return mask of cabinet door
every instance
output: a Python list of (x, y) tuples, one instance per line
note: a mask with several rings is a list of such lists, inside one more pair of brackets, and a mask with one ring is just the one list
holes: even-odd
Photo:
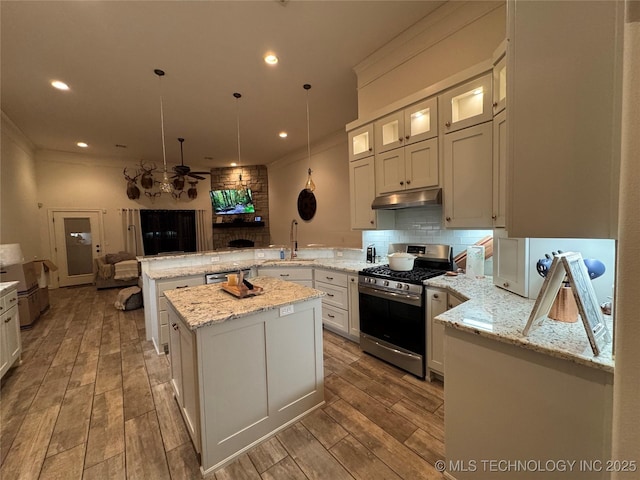
[(17, 306), (14, 306), (6, 312), (7, 317), (3, 321), (3, 325), (4, 329), (3, 334), (4, 340), (5, 354), (8, 361), (8, 368), (10, 368), (19, 357), (21, 352), (21, 336), (20, 329), (19, 314)]
[(510, 1), (507, 10), (507, 27), (509, 38), (507, 53), (508, 85), (508, 102), (509, 196), (507, 226), (510, 234), (517, 237), (552, 238), (616, 238), (620, 153), (621, 85), (624, 2), (546, 2)]
[(170, 366), (171, 382), (176, 400), (179, 406), (183, 407), (183, 398), (181, 354), (180, 328), (176, 313), (173, 310), (170, 306), (168, 311), (169, 321), (168, 329), (169, 335), (169, 344)]
[(527, 263), (529, 256), (529, 240), (521, 238), (509, 238), (507, 232), (503, 229), (494, 229), (493, 283), (497, 286), (527, 298), (529, 290), (529, 277), (527, 269)]
[(348, 132), (349, 150), (349, 160), (353, 161), (370, 156), (374, 154), (373, 148), (374, 144), (373, 139), (373, 124), (369, 124), (352, 131)]
[(394, 228), (394, 214), (390, 211), (375, 211), (371, 209), (371, 205), (375, 197), (375, 183), (374, 160), (373, 156), (350, 163), (350, 198), (351, 228), (355, 230), (379, 229), (390, 229)]
[(349, 299), (349, 335), (351, 339), (359, 343), (360, 330), (359, 329), (359, 303), (358, 280), (358, 276), (349, 275), (348, 279)]
[(379, 120), (374, 123), (375, 139), (375, 152), (377, 154), (401, 147), (404, 143), (404, 128), (404, 114), (402, 110), (389, 115)]
[(380, 195), (405, 190), (406, 173), (405, 170), (405, 151), (401, 147), (397, 149), (375, 155), (375, 163), (376, 195)]
[(428, 348), (427, 355), (427, 367), (430, 373), (432, 371), (444, 375), (444, 325), (434, 322), (434, 318), (447, 310), (447, 293), (443, 291), (429, 288), (427, 291), (427, 341)]
[(186, 422), (187, 428), (197, 450), (199, 451), (199, 409), (197, 377), (197, 364), (195, 358), (194, 337), (194, 333), (181, 323), (180, 326), (180, 346), (182, 377), (183, 412)]
[(406, 189), (435, 187), (439, 186), (438, 138), (432, 139), (410, 145), (404, 148), (406, 179)]
[(508, 164), (506, 155), (507, 149), (507, 136), (506, 127), (507, 125), (505, 109), (494, 117), (493, 124), (493, 215), (492, 215), (494, 227), (505, 227), (506, 223), (506, 210), (507, 168)]
[(493, 114), (495, 115), (502, 111), (506, 108), (507, 83), (507, 73), (506, 56), (503, 55), (494, 65), (493, 70)]
[(492, 228), (492, 121), (479, 125), (445, 135), (444, 142), (444, 186), (443, 190), (444, 202), (445, 228)]
[(454, 88), (439, 96), (439, 108), (442, 118), (441, 123), (444, 129), (440, 131), (446, 133), (452, 132), (488, 121), (492, 118), (493, 114), (492, 107), (492, 72)]
[(405, 145), (409, 145), (418, 142), (432, 138), (437, 137), (438, 133), (437, 114), (437, 97), (435, 97), (416, 104), (404, 110), (404, 123)]

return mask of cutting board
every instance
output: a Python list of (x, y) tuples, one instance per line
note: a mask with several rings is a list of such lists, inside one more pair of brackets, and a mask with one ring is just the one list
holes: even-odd
[(226, 282), (221, 284), (221, 288), (225, 291), (233, 295), (238, 298), (245, 298), (251, 296), (255, 296), (264, 293), (264, 288), (254, 285), (254, 288), (250, 290), (243, 285), (242, 288), (238, 285), (230, 286)]

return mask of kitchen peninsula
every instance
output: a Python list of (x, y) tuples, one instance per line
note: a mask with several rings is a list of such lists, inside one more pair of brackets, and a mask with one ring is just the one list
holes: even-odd
[(171, 381), (177, 401), (194, 445), (200, 456), (202, 474), (213, 472), (259, 442), (290, 424), (324, 403), (321, 299), (323, 292), (307, 287), (269, 277), (251, 278), (252, 284), (264, 288), (261, 295), (238, 298), (223, 290), (220, 283), (167, 291), (171, 365)]
[[(461, 275), (457, 277), (440, 277), (427, 281), (429, 286), (443, 289), (470, 300), (436, 317), (436, 321), (445, 325), (445, 403), (446, 407), (445, 432), (446, 456), (445, 477), (449, 479), (554, 478), (608, 479), (607, 462), (611, 461), (611, 433), (614, 365), (611, 342), (598, 357), (593, 355), (582, 322), (566, 323), (548, 319), (525, 338), (522, 333), (535, 300), (522, 298), (494, 286), (490, 278), (474, 279)], [(606, 317), (607, 327), (612, 331), (611, 320)]]

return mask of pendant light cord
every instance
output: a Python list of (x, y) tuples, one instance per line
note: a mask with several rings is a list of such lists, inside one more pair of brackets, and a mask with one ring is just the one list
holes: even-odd
[(162, 141), (163, 157), (164, 173), (167, 173), (166, 154), (165, 137), (164, 122), (163, 105), (162, 84), (161, 75), (159, 75), (160, 93), (160, 102), (161, 124)]
[(307, 128), (307, 136), (308, 158), (308, 166), (310, 171), (311, 160), (310, 149), (310, 126), (309, 103), (309, 90), (312, 86), (308, 84), (305, 84), (304, 87), (306, 91), (306, 106)]
[(241, 162), (240, 139), (240, 121), (239, 104), (239, 100), (241, 97), (241, 93), (234, 93), (233, 95), (236, 99), (236, 109), (237, 131), (237, 136), (238, 158), (238, 165), (241, 171), (240, 174), (240, 180), (242, 180), (242, 166)]

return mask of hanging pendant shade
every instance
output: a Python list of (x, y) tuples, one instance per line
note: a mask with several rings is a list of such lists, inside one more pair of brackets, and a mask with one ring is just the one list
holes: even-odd
[(306, 91), (306, 109), (307, 131), (308, 166), (309, 164), (308, 173), (308, 177), (307, 181), (305, 185), (305, 189), (309, 192), (313, 192), (316, 187), (313, 181), (312, 176), (312, 171), (310, 167), (311, 163), (310, 144), (310, 127), (309, 104), (309, 91), (311, 88), (311, 84), (304, 84), (303, 87)]
[(162, 84), (162, 78), (165, 74), (164, 70), (156, 69), (155, 68), (154, 73), (159, 77), (160, 93), (160, 106), (161, 128), (162, 143), (163, 157), (163, 178), (159, 188), (162, 193), (172, 193), (174, 189), (172, 184), (169, 179), (167, 170), (166, 155), (165, 139), (164, 122), (163, 107)]
[(241, 153), (240, 146), (240, 122), (239, 103), (239, 99), (243, 96), (238, 92), (232, 94), (236, 100), (237, 139), (238, 155), (238, 159), (237, 163), (240, 170), (239, 179), (238, 183), (236, 187), (236, 191), (238, 195), (242, 196), (246, 195), (246, 186), (243, 181), (242, 174)]

